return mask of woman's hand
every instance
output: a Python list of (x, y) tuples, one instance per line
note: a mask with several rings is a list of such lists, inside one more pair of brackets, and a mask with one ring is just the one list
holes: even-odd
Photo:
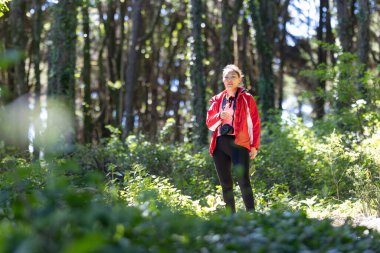
[(257, 153), (257, 149), (253, 147), (252, 146), (250, 153), (249, 152), (250, 158), (250, 159), (254, 159), (256, 157)]
[(220, 118), (223, 119), (228, 119), (230, 116), (231, 118), (231, 116), (230, 112), (226, 111), (222, 111), (221, 113), (220, 111)]

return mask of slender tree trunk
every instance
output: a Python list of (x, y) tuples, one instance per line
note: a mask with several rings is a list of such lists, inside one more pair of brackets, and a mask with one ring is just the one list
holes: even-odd
[(41, 90), (41, 77), (40, 79), (41, 72), (40, 68), (41, 54), (40, 47), (42, 28), (42, 0), (34, 0), (35, 12), (33, 20), (33, 45), (34, 51), (33, 49), (34, 62), (35, 84), (35, 93), (36, 97), (39, 97)]
[[(117, 58), (117, 68), (118, 70), (117, 77), (121, 84), (125, 83), (124, 82), (125, 74), (124, 49), (125, 43), (125, 18), (127, 6), (127, 1), (125, 0), (124, 1), (120, 1), (119, 5), (120, 7), (120, 42), (118, 47)], [(117, 98), (116, 103), (117, 101), (116, 108), (117, 115), (116, 117), (117, 121), (117, 125), (121, 126), (122, 115), (123, 111), (123, 97), (124, 87), (125, 86), (121, 87), (117, 95)]]
[[(332, 30), (331, 21), (331, 12), (330, 3), (328, 0), (327, 5), (328, 3), (329, 7), (326, 13), (326, 40), (330, 45), (334, 45), (336, 44), (335, 39), (335, 37)], [(336, 59), (334, 55), (334, 51), (332, 50), (327, 51), (329, 52), (330, 60), (331, 64), (335, 66), (336, 62)]]
[(92, 128), (93, 130), (91, 111), (92, 113), (91, 90), (91, 68), (90, 45), (91, 42), (90, 37), (90, 29), (89, 6), (89, 0), (85, 0), (82, 7), (83, 29), (84, 38), (83, 57), (83, 64), (82, 77), (84, 85), (84, 104), (83, 108), (84, 120), (84, 139), (85, 143), (90, 143), (92, 139)]
[[(321, 43), (326, 41), (326, 35), (323, 30), (327, 30), (326, 22), (327, 20), (327, 13), (329, 10), (329, 5), (328, 0), (320, 0), (319, 15), (319, 25), (317, 29), (317, 38)], [(316, 98), (315, 105), (316, 119), (322, 119), (325, 113), (324, 107), (325, 101), (325, 95), (324, 95), (326, 88), (326, 81), (319, 78), (318, 85), (316, 91)], [(318, 47), (318, 65), (327, 65), (327, 58), (325, 48), (324, 50), (323, 45), (319, 44)]]
[(286, 30), (288, 20), (289, 20), (288, 8), (290, 1), (291, 0), (286, 0), (283, 5), (282, 8), (281, 12), (282, 22), (280, 39), (279, 44), (280, 65), (279, 70), (278, 101), (278, 110), (282, 110), (283, 95), (284, 79), (285, 57), (286, 38), (287, 34), (287, 28)]
[(138, 42), (142, 28), (142, 6), (145, 0), (133, 0), (132, 15), (132, 29), (130, 43), (128, 51), (128, 56), (127, 60), (125, 85), (126, 89), (124, 100), (124, 109), (126, 122), (123, 129), (123, 138), (126, 138), (133, 129), (134, 124), (133, 103), (134, 92), (136, 85), (138, 72), (138, 66), (140, 50)]
[[(104, 34), (103, 30), (99, 25), (99, 34), (102, 39), (102, 43), (99, 52), (97, 61), (99, 70), (98, 71), (99, 98), (100, 108), (100, 114), (95, 123), (99, 123), (99, 127), (97, 127), (98, 135), (100, 137), (109, 137), (110, 133), (106, 127), (106, 126), (110, 124), (112, 120), (112, 106), (110, 100), (110, 90), (108, 86), (107, 79), (107, 69), (107, 64), (103, 63), (108, 61), (104, 59), (104, 52), (108, 41), (107, 34)], [(106, 20), (104, 19), (104, 15), (101, 1), (97, 1), (97, 6), (98, 12), (104, 26), (106, 28)]]
[[(33, 118), (37, 119), (41, 109), (40, 107), (41, 85), (41, 72), (40, 68), (41, 54), (40, 46), (42, 30), (43, 25), (42, 20), (42, 0), (34, 0), (35, 13), (33, 17), (33, 61), (34, 65), (35, 83), (34, 95), (35, 101), (35, 109), (34, 113), (35, 117)], [(35, 135), (33, 147), (33, 156), (36, 161), (39, 157), (40, 150), (37, 144), (41, 136), (39, 132), (36, 132)]]
[(260, 73), (259, 82), (259, 91), (260, 101), (262, 105), (263, 115), (262, 120), (264, 121), (271, 120), (271, 110), (275, 109), (275, 102), (274, 79), (273, 68), (272, 63), (273, 59), (274, 37), (276, 23), (275, 21), (277, 16), (275, 2), (272, 0), (263, 1), (253, 0), (249, 0), (249, 4), (252, 20), (253, 20), (256, 32), (255, 36), (257, 49), (259, 57), (259, 69)]
[(105, 70), (103, 53), (106, 45), (106, 38), (103, 38), (99, 51), (97, 59), (98, 71), (98, 87), (99, 99), (100, 115), (96, 120), (94, 124), (94, 128), (96, 129), (97, 137), (98, 139), (109, 136), (109, 133), (105, 126), (109, 123), (108, 116), (108, 89), (105, 74)]
[[(107, 49), (108, 55), (107, 59), (108, 65), (109, 80), (114, 84), (117, 80), (117, 76), (119, 71), (119, 67), (117, 65), (117, 54), (116, 31), (116, 24), (115, 20), (116, 8), (116, 0), (108, 0), (107, 5), (107, 19), (105, 25), (106, 34), (107, 40)], [(119, 101), (119, 94), (120, 90), (112, 88), (110, 90), (110, 98), (111, 120), (109, 123), (115, 126), (118, 126), (118, 122), (121, 120), (118, 117), (120, 114), (118, 105)]]
[(202, 2), (201, 0), (191, 0), (191, 22), (192, 26), (191, 31), (192, 37), (193, 39), (191, 47), (192, 53), (190, 70), (191, 72), (191, 79), (193, 95), (192, 99), (193, 105), (193, 113), (194, 117), (193, 128), (193, 136), (192, 138), (197, 147), (201, 147), (207, 144), (208, 141), (207, 136), (207, 129), (205, 124), (206, 114), (205, 91), (205, 78), (203, 61), (205, 53), (204, 45), (202, 38), (202, 15), (203, 15), (201, 6)]
[(150, 135), (150, 139), (153, 143), (156, 140), (158, 128), (157, 125), (159, 121), (159, 117), (158, 113), (157, 108), (159, 104), (158, 95), (158, 84), (157, 82), (159, 70), (159, 53), (152, 40), (152, 45), (151, 45), (153, 52), (154, 56), (150, 57), (152, 58), (152, 67), (150, 71), (151, 96), (152, 101), (151, 105), (150, 116), (151, 114), (150, 132), (149, 137)]
[(239, 57), (242, 71), (245, 75), (244, 80), (243, 82), (246, 84), (251, 82), (250, 77), (248, 74), (249, 73), (248, 68), (248, 45), (250, 40), (249, 37), (249, 25), (246, 19), (244, 18), (243, 17), (241, 27), (242, 25), (242, 34), (240, 39), (239, 40)]
[[(180, 96), (176, 96), (176, 99), (174, 105), (174, 110), (175, 126), (174, 137), (174, 141), (178, 142), (182, 142), (183, 140), (183, 136), (181, 132), (182, 128), (183, 130), (183, 125), (181, 122), (181, 116), (179, 112), (180, 106), (180, 104), (182, 100)], [(184, 75), (179, 75), (178, 79), (179, 79), (178, 91), (180, 91), (184, 89), (185, 87), (185, 75), (183, 74)]]
[[(26, 54), (26, 45), (27, 41), (26, 34), (26, 1), (22, 0), (14, 0), (11, 2), (10, 13), (10, 24), (12, 36), (12, 48), (16, 50), (20, 51)], [(15, 95), (20, 96), (27, 93), (28, 89), (25, 78), (26, 78), (25, 65), (25, 60), (23, 59), (19, 61), (14, 65), (15, 89)]]

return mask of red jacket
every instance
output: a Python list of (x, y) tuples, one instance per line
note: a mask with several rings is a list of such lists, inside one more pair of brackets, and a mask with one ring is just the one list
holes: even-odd
[[(241, 88), (238, 88), (238, 97), (237, 97), (234, 121), (235, 144), (245, 147), (250, 151), (253, 146), (258, 150), (260, 143), (260, 120), (258, 112), (257, 106), (251, 94), (247, 93), (245, 89)], [(216, 146), (216, 139), (219, 128), (221, 125), (222, 121), (219, 116), (220, 112), (219, 113), (220, 106), (227, 91), (225, 89), (224, 91), (215, 96), (210, 99), (210, 103), (211, 105), (207, 113), (206, 123), (209, 129), (213, 132), (210, 145), (210, 153), (212, 157), (214, 150)]]

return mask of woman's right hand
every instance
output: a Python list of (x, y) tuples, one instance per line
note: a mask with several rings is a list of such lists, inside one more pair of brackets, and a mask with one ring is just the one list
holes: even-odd
[(221, 111), (223, 112), (220, 112), (220, 117), (221, 119), (225, 119), (229, 117), (229, 112), (225, 111)]

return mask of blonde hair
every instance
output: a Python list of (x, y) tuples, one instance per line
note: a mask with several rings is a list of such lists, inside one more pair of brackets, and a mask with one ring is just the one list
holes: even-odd
[(226, 65), (223, 70), (223, 78), (230, 72), (232, 71), (238, 74), (240, 78), (243, 78), (244, 76), (241, 71), (240, 68), (233, 64), (228, 64), (230, 65)]

